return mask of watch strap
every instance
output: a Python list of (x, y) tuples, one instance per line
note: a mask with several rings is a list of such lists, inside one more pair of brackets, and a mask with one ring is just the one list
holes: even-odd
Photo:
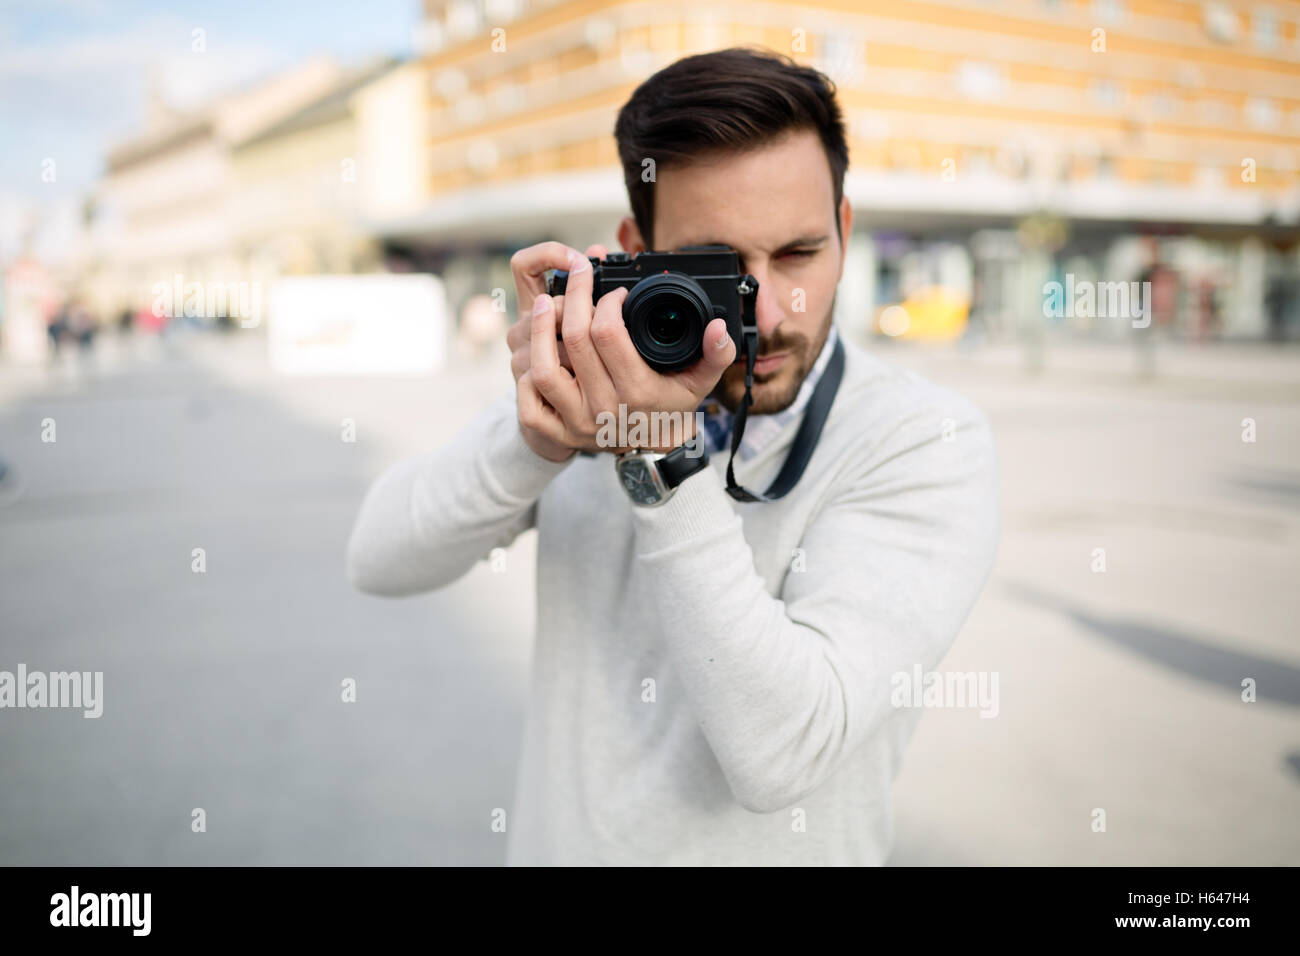
[(695, 437), (679, 446), (655, 462), (667, 488), (674, 488), (687, 478), (708, 466), (708, 456), (701, 442), (700, 435)]

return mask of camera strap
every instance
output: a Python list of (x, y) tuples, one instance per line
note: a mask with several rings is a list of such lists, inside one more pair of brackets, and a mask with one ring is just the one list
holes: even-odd
[(841, 336), (837, 336), (832, 355), (805, 408), (803, 419), (782, 468), (765, 493), (760, 494), (747, 490), (735, 480), (734, 461), (742, 440), (752, 399), (753, 371), (758, 349), (758, 330), (751, 314), (746, 314), (742, 327), (742, 349), (745, 362), (745, 396), (734, 416), (730, 456), (727, 467), (727, 491), (734, 499), (744, 502), (771, 501), (785, 496), (799, 481), (815, 448), (843, 376), (844, 352)]

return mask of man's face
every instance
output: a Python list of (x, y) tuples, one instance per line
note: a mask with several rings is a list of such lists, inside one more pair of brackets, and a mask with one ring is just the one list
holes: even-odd
[[(835, 290), (842, 272), (844, 253), (836, 228), (837, 214), (845, 237), (850, 233), (851, 213), (846, 199), (836, 211), (829, 165), (819, 138), (812, 130), (799, 130), (758, 149), (701, 158), (685, 166), (659, 169), (655, 196), (654, 249), (675, 251), (690, 245), (719, 244), (733, 247), (741, 256), (741, 272), (753, 275), (759, 283), (756, 311), (759, 339), (751, 414), (772, 414), (790, 406), (814, 363), (829, 332)], [(735, 412), (744, 395), (744, 363), (740, 360), (726, 371), (712, 394), (725, 406)], [(626, 219), (619, 235), (625, 250), (634, 254), (646, 248), (632, 219)]]

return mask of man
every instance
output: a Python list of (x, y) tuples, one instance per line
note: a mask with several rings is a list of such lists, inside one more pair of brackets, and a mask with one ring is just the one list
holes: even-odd
[[(892, 370), (834, 332), (831, 316), (853, 214), (842, 190), (848, 147), (830, 81), (784, 58), (746, 50), (728, 50), (680, 60), (644, 82), (622, 110), (615, 129), (633, 212), (617, 229), (626, 253), (720, 243), (739, 251), (743, 272), (756, 278), (759, 346), (748, 426), (734, 464), (737, 484), (762, 493), (782, 469), (816, 387), (832, 368), (836, 341), (844, 350), (841, 382), (815, 447), (792, 491), (776, 500), (739, 501), (725, 490), (732, 415), (744, 397), (744, 366), (721, 318), (706, 327), (701, 361), (685, 371), (661, 375), (641, 360), (621, 319), (622, 289), (592, 302), (592, 271), (582, 253), (555, 242), (533, 246), (513, 256), (520, 318), (508, 333), (516, 391), (438, 452), (395, 465), (375, 482), (362, 507), (347, 553), (350, 577), (364, 591), (397, 596), (447, 585), (528, 527), (538, 529), (538, 614), (532, 690), (506, 856), (511, 864), (882, 864), (892, 847), (890, 784), (920, 713), (891, 705), (892, 676), (935, 669), (957, 633), (990, 569), (998, 533), (993, 445), (985, 419), (965, 401), (908, 373)], [(707, 460), (651, 506), (630, 499), (620, 481), (597, 418), (626, 409), (705, 413)], [(547, 269), (568, 270), (564, 296), (545, 295)], [(675, 448), (662, 445), (645, 454), (652, 467)]]

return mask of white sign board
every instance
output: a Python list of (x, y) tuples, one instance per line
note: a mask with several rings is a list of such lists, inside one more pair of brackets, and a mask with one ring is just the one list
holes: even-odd
[(49, 338), (46, 317), (54, 313), (59, 297), (52, 280), (44, 267), (31, 260), (17, 262), (5, 272), (0, 282), (0, 293), (4, 294), (0, 306), (0, 352), (15, 363), (36, 364), (47, 361), (49, 353)]
[(429, 373), (443, 365), (449, 324), (444, 286), (436, 276), (422, 274), (287, 277), (272, 282), (268, 302), (267, 330), (270, 365), (276, 372), (291, 375), (381, 375)]

